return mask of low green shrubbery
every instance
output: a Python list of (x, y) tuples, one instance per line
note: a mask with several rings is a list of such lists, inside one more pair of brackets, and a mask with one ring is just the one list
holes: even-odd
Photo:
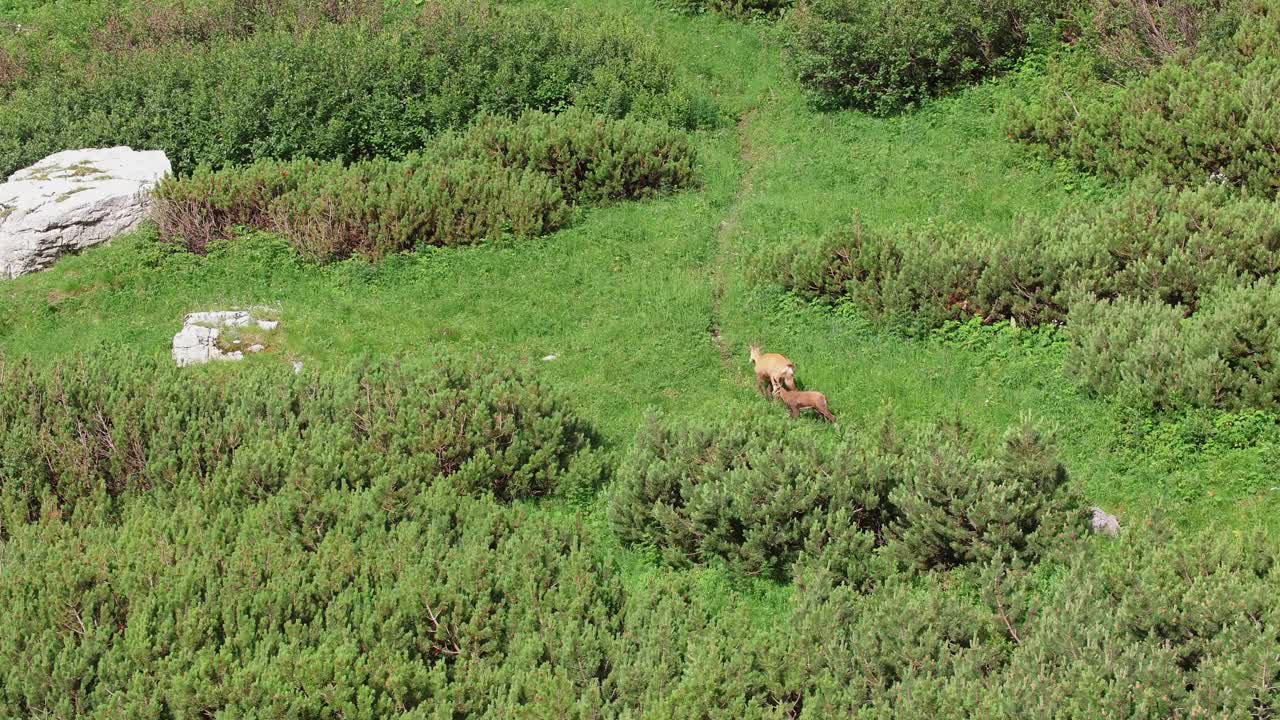
[(855, 108), (884, 114), (904, 109), (958, 86), (968, 84), (1009, 67), (1023, 49), (1031, 26), (1051, 20), (1060, 13), (1059, 5), (1012, 0), (978, 0), (907, 2), (900, 0), (805, 0), (789, 13), (783, 26), (793, 69), (819, 106), (827, 108)]
[(1242, 197), (1219, 185), (1179, 191), (1140, 184), (1115, 200), (1100, 205), (1069, 208), (1053, 219), (1027, 220), (1006, 236), (995, 236), (952, 225), (930, 225), (874, 230), (856, 224), (811, 243), (786, 248), (765, 259), (766, 273), (807, 297), (852, 300), (884, 319), (932, 327), (947, 321), (979, 316), (988, 321), (1013, 320), (1024, 325), (1066, 321), (1071, 293), (1082, 291), (1106, 298), (1143, 299), (1180, 307), (1183, 314), (1195, 313), (1203, 293), (1222, 283), (1245, 283), (1280, 272), (1280, 204)]
[(27, 65), (22, 54), (0, 47), (0, 99), (4, 98), (10, 90), (23, 78), (27, 76)]
[(611, 522), (626, 542), (654, 545), (671, 564), (682, 567), (720, 557), (741, 573), (785, 577), (802, 553), (817, 554), (830, 544), (851, 552), (847, 561), (859, 566), (850, 573), (853, 583), (866, 579), (866, 563), (888, 518), (887, 496), (895, 477), (889, 460), (845, 444), (835, 449), (823, 447), (814, 436), (789, 431), (785, 423), (744, 418), (714, 426), (687, 426), (667, 422), (649, 416), (620, 471), (619, 484), (611, 506)]
[(658, 123), (602, 119), (572, 110), (558, 115), (530, 112), (515, 120), (488, 117), (461, 133), (447, 136), (424, 152), (398, 161), (378, 159), (354, 163), (298, 161), (288, 162), (265, 161), (215, 172), (203, 167), (190, 177), (169, 177), (155, 191), (155, 212), (162, 237), (201, 253), (211, 240), (230, 237), (238, 225), (278, 231), (306, 256), (323, 260), (346, 257), (356, 253), (376, 258), (426, 245), (448, 246), (472, 243), (506, 234), (529, 238), (550, 232), (566, 224), (573, 204), (644, 198), (694, 184), (693, 151), (685, 135)]
[(1069, 209), (1053, 220), (1025, 222), (1006, 237), (991, 237), (961, 227), (929, 225), (880, 231), (855, 226), (812, 243), (789, 246), (765, 261), (765, 273), (806, 297), (852, 301), (878, 319), (918, 333), (948, 322), (980, 317), (988, 322), (1011, 320), (1023, 326), (1068, 323), (1078, 375), (1094, 390), (1106, 393), (1125, 392), (1157, 407), (1185, 404), (1212, 407), (1273, 407), (1280, 399), (1272, 357), (1280, 357), (1280, 338), (1264, 320), (1273, 302), (1270, 284), (1280, 270), (1280, 204), (1244, 196), (1218, 185), (1180, 190), (1139, 185), (1118, 199), (1098, 206)]
[(420, 368), (383, 363), (297, 376), (288, 368), (248, 367), (229, 375), (191, 375), (165, 362), (107, 355), (81, 358), (47, 367), (0, 356), (0, 536), (12, 533), (17, 524), (55, 517), (91, 522), (116, 514), (120, 498), (143, 494), (170, 505), (183, 496), (209, 494), (229, 509), (288, 487), (316, 493), (330, 486), (377, 489), (387, 503), (438, 480), (469, 493), (491, 493), (501, 500), (546, 495), (562, 487), (589, 485), (599, 470), (590, 429), (552, 393), (514, 373), (455, 362)]
[[(768, 420), (725, 423), (713, 429), (650, 422), (627, 460), (614, 506), (621, 530), (638, 529), (680, 565), (723, 557), (741, 569), (778, 567), (764, 552), (794, 561), (795, 589), (770, 612), (706, 588), (713, 571), (621, 566), (595, 528), (577, 516), (501, 501), (592, 478), (600, 470), (585, 431), (543, 391), (501, 373), (448, 364), (426, 370), (385, 364), (299, 375), (258, 365), (179, 370), (146, 360), (88, 358), (41, 369), (26, 361), (0, 360), (0, 489), (6, 510), (0, 549), (0, 715), (135, 716), (239, 714), (452, 717), (463, 707), (469, 717), (747, 717), (955, 717), (1267, 716), (1280, 706), (1280, 609), (1275, 598), (1280, 552), (1270, 538), (1166, 534), (1133, 516), (1116, 539), (1061, 541), (1084, 523), (1048, 443), (1023, 427), (988, 455), (972, 451), (973, 439), (951, 428), (903, 442), (887, 433), (871, 447), (823, 443), (802, 428)], [(899, 553), (926, 574), (881, 561)]]
[(1238, 28), (1245, 3), (1238, 0), (1092, 0), (1079, 4), (1073, 18), (1080, 31), (1080, 43), (1096, 52), (1095, 69), (1102, 77), (1120, 79), (1145, 75), (1166, 62), (1183, 60), (1202, 52), (1210, 55), (1223, 52), (1229, 46), (1231, 37)]
[(800, 575), (790, 602), (775, 619), (755, 620), (735, 601), (711, 601), (685, 574), (661, 573), (627, 584), (574, 520), (512, 509), (427, 486), (402, 507), (389, 509), (375, 491), (334, 487), (310, 496), (288, 487), (243, 509), (208, 510), (193, 503), (169, 510), (138, 502), (119, 525), (78, 528), (55, 522), (24, 526), (4, 547), (0, 597), (9, 614), (0, 632), (0, 714), (21, 715), (37, 710), (69, 715), (243, 714), (452, 717), (459, 707), (478, 719), (537, 713), (548, 717), (666, 717), (825, 718), (864, 714), (876, 717), (1265, 717), (1280, 705), (1277, 549), (1266, 537), (1168, 536), (1134, 526), (1120, 542), (1085, 544), (1065, 563), (1027, 569), (997, 564), (944, 575), (887, 577), (874, 593), (863, 593), (817, 568)]
[(997, 565), (984, 569), (968, 591), (944, 590), (944, 580), (889, 584), (870, 597), (831, 583), (821, 576), (806, 577), (789, 625), (791, 635), (776, 644), (786, 652), (774, 666), (791, 669), (783, 686), (803, 703), (804, 717), (936, 717), (1043, 718), (1130, 717), (1265, 717), (1280, 707), (1280, 668), (1273, 659), (1280, 648), (1280, 609), (1270, 588), (1280, 577), (1277, 547), (1262, 535), (1241, 539), (1209, 535), (1176, 537), (1135, 527), (1120, 541), (1077, 554), (1067, 565), (1028, 572)]
[(280, 232), (302, 255), (321, 262), (359, 254), (373, 259), (427, 245), (449, 246), (471, 244), (508, 233), (518, 237), (538, 236), (561, 228), (568, 220), (568, 209), (554, 179), (530, 170), (512, 170), (488, 163), (469, 161), (450, 162), (394, 161), (375, 159), (344, 166), (339, 162), (326, 163), (261, 161), (248, 166), (217, 171), (199, 170), (191, 177), (167, 180), (156, 189), (154, 211), (163, 238), (203, 253), (209, 241), (231, 237), (237, 224)]
[(1280, 289), (1272, 277), (1252, 284), (1222, 284), (1207, 295), (1199, 312), (1185, 318), (1178, 308), (1142, 300), (1101, 300), (1091, 297), (1076, 303), (1068, 331), (1073, 341), (1067, 364), (1088, 386), (1104, 393), (1124, 395), (1158, 408), (1189, 406), (1233, 408), (1280, 408)]
[(312, 484), (305, 464), (292, 482), (244, 507), (183, 503), (172, 509), (134, 502), (117, 525), (76, 528), (55, 522), (21, 528), (4, 543), (0, 587), (7, 620), (0, 629), (0, 715), (129, 716), (268, 715), (274, 717), (452, 717), (462, 707), (473, 717), (512, 717), (537, 706), (552, 716), (572, 716), (573, 707), (599, 708), (609, 700), (610, 647), (622, 621), (618, 581), (569, 523), (533, 517), (438, 487), (420, 488), (399, 502), (378, 486), (356, 489), (339, 482)]
[(783, 577), (797, 564), (823, 567), (855, 586), (874, 581), (884, 563), (876, 560), (877, 548), (885, 546), (891, 555), (921, 569), (945, 568), (1000, 558), (1034, 559), (1084, 528), (1078, 498), (1067, 490), (1067, 476), (1046, 439), (1026, 426), (1011, 434), (993, 457), (976, 456), (967, 439), (940, 431), (902, 442), (885, 433), (876, 444), (849, 438), (832, 447), (786, 423), (774, 420), (739, 419), (713, 426), (671, 425), (650, 417), (622, 467), (610, 511), (613, 524), (623, 540), (655, 546), (672, 565), (687, 566), (719, 558), (744, 573)]
[(633, 115), (659, 118), (689, 128), (717, 120), (710, 100), (695, 96), (677, 77), (675, 67), (652, 40), (610, 16), (579, 18), (520, 8), (496, 8), (460, 2), (379, 28), (361, 24), (323, 24), (302, 33), (281, 30), (261, 31), (244, 38), (201, 45), (172, 45), (119, 53), (91, 53), (67, 70), (44, 75), (17, 89), (0, 106), (6, 121), (0, 128), (0, 175), (9, 173), (52, 152), (69, 148), (122, 144), (165, 151), (180, 175), (205, 164), (216, 168), (263, 159), (315, 158), (348, 161), (376, 157), (398, 158), (423, 147), (440, 131), (463, 127), (482, 112), (513, 116), (526, 109), (558, 110), (571, 105), (613, 118)]
[(1241, 188), (1256, 196), (1274, 199), (1280, 192), (1280, 95), (1280, 3), (1275, 0), (1251, 0), (1228, 49), (1162, 64), (1148, 75), (1118, 87), (1089, 74), (1064, 70), (1052, 76), (1034, 102), (1013, 108), (1009, 126), (1012, 137), (1042, 146), (1053, 155), (1067, 158), (1089, 170), (1110, 178), (1156, 177), (1163, 184), (1185, 187), (1217, 181)]
[(699, 15), (708, 12), (715, 12), (730, 16), (743, 18), (763, 16), (769, 17), (779, 15), (794, 5), (794, 0), (658, 0), (663, 6), (684, 14)]
[(448, 160), (460, 159), (493, 162), (504, 168), (536, 171), (553, 178), (566, 201), (572, 204), (595, 204), (613, 201), (642, 199), (689, 187), (695, 183), (694, 151), (687, 135), (660, 123), (628, 119), (616, 120), (570, 109), (557, 115), (531, 110), (514, 119), (490, 116), (482, 118), (461, 132), (448, 135), (427, 148), (426, 156)]

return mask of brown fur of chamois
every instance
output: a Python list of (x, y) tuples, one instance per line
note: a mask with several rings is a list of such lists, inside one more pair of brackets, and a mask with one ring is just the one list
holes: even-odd
[(798, 418), (802, 410), (813, 409), (828, 421), (832, 423), (836, 422), (834, 415), (830, 412), (825, 395), (820, 392), (792, 390), (780, 387), (775, 389), (774, 393), (787, 407), (792, 418)]
[(795, 364), (783, 355), (776, 353), (761, 353), (761, 346), (752, 344), (750, 348), (750, 359), (755, 369), (758, 390), (768, 398), (771, 394), (764, 389), (767, 381), (775, 395), (780, 386), (795, 390)]

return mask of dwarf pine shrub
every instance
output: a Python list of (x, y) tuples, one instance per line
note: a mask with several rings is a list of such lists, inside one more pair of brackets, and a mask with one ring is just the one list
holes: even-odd
[(1191, 57), (1199, 53), (1219, 53), (1229, 46), (1231, 36), (1238, 28), (1245, 3), (1238, 0), (1092, 0), (1078, 6), (1074, 15), (1085, 45), (1094, 49), (1100, 58), (1099, 73), (1108, 78), (1123, 78), (1145, 75), (1164, 63)]
[(945, 323), (980, 318), (987, 322), (1012, 320), (1023, 326), (1064, 323), (1071, 326), (1072, 366), (1085, 385), (1102, 394), (1123, 394), (1142, 406), (1271, 407), (1276, 398), (1269, 362), (1275, 346), (1265, 314), (1271, 306), (1272, 286), (1280, 267), (1280, 204), (1217, 185), (1185, 189), (1163, 188), (1140, 182), (1119, 198), (1099, 206), (1070, 208), (1050, 220), (1026, 220), (1004, 237), (990, 237), (961, 227), (929, 225), (872, 230), (857, 224), (810, 242), (790, 245), (761, 260), (764, 274), (806, 297), (855, 303), (875, 319), (917, 334)]
[(649, 197), (696, 184), (693, 151), (686, 135), (662, 124), (629, 120), (612, 120), (572, 111), (556, 115), (534, 112), (514, 120), (488, 117), (464, 132), (447, 135), (425, 152), (397, 161), (374, 159), (345, 166), (339, 162), (267, 161), (215, 171), (203, 166), (189, 177), (166, 177), (154, 191), (154, 212), (162, 238), (202, 253), (210, 240), (230, 238), (239, 224), (282, 233), (303, 255), (323, 261), (357, 254), (377, 258), (427, 245), (448, 246), (469, 244), (506, 235), (532, 238), (561, 228), (569, 219), (570, 205)]
[(562, 486), (589, 485), (595, 472), (592, 431), (549, 390), (512, 372), (455, 362), (419, 369), (381, 362), (321, 373), (292, 374), (292, 370), (250, 365), (233, 373), (190, 373), (157, 361), (130, 356), (81, 356), (43, 368), (21, 359), (0, 357), (0, 501), (3, 505), (3, 531), (44, 518), (99, 520), (116, 514), (121, 498), (153, 494), (166, 504), (185, 494), (212, 493), (233, 507), (289, 487), (319, 489), (330, 485), (354, 488), (380, 487), (388, 501), (438, 480), (470, 493), (490, 493), (502, 500), (547, 495)]
[(782, 247), (762, 260), (782, 285), (807, 297), (832, 300), (846, 299), (859, 305), (879, 320), (925, 329), (939, 325), (946, 320), (961, 319), (981, 314), (976, 291), (985, 266), (983, 248), (990, 240), (979, 234), (952, 224), (929, 224), (880, 230), (857, 223), (813, 241)]
[(889, 500), (897, 511), (888, 532), (893, 550), (921, 568), (951, 567), (1009, 557), (1029, 562), (1069, 541), (1078, 541), (1087, 526), (1080, 498), (1068, 485), (1068, 473), (1058, 460), (1052, 441), (1026, 422), (1009, 432), (997, 453), (991, 458), (979, 458), (964, 444), (967, 439), (936, 431), (922, 439), (918, 447), (908, 454), (900, 485), (892, 490)]
[(834, 232), (816, 241), (787, 247), (765, 260), (766, 271), (786, 287), (809, 297), (853, 301), (881, 319), (899, 320), (928, 328), (946, 321), (981, 317), (988, 321), (1012, 319), (1025, 326), (1067, 321), (1072, 292), (1084, 291), (1100, 297), (1152, 300), (1193, 314), (1207, 291), (1223, 282), (1247, 283), (1280, 272), (1280, 204), (1243, 196), (1219, 185), (1181, 190), (1139, 185), (1115, 200), (1096, 207), (1073, 207), (1048, 220), (1025, 220), (1005, 237), (992, 237), (963, 227), (927, 225), (876, 230), (857, 225)]
[(907, 2), (900, 0), (805, 0), (786, 16), (783, 27), (793, 70), (820, 108), (852, 108), (881, 113), (899, 111), (956, 87), (974, 82), (1009, 67), (1025, 46), (1029, 26), (1053, 18), (1062, 11), (1059, 3), (1028, 3), (1017, 0), (979, 0)]
[(659, 0), (660, 4), (677, 12), (692, 15), (714, 12), (738, 18), (765, 17), (774, 17), (785, 12), (795, 4), (793, 0)]
[(1071, 717), (1178, 716), (1265, 717), (1280, 708), (1280, 670), (1273, 661), (1280, 648), (1280, 612), (1271, 589), (1279, 578), (1275, 543), (1259, 534), (1233, 537), (1209, 532), (1180, 537), (1136, 527), (1125, 540), (1077, 557), (1050, 592), (1036, 592), (1033, 583), (1012, 584), (1002, 603), (1019, 640), (998, 682), (999, 691), (987, 695), (983, 716), (1062, 717), (1067, 706)]
[(7, 617), (0, 631), (0, 715), (21, 716), (36, 707), (67, 716), (146, 716), (164, 710), (178, 716), (213, 714), (332, 717), (449, 716), (464, 706), (475, 717), (512, 717), (536, 706), (557, 717), (581, 707), (600, 711), (610, 697), (611, 643), (622, 621), (619, 582), (571, 524), (527, 515), (481, 498), (465, 498), (443, 487), (421, 487), (406, 501), (391, 500), (381, 485), (358, 489), (338, 483), (310, 485), (304, 466), (293, 483), (238, 509), (187, 501), (166, 509), (143, 502), (129, 505), (118, 524), (81, 528), (57, 523), (22, 527), (5, 542), (0, 598)]
[(458, 161), (446, 164), (369, 160), (346, 167), (330, 162), (305, 175), (296, 191), (279, 196), (268, 206), (269, 223), (263, 227), (280, 231), (304, 256), (324, 261), (358, 254), (375, 259), (427, 245), (450, 246), (470, 244), (508, 234), (520, 238), (540, 236), (560, 228), (568, 221), (568, 210), (553, 178), (530, 170), (511, 170), (484, 162)]
[(1013, 137), (1045, 147), (1052, 155), (1068, 158), (1087, 170), (1112, 178), (1126, 179), (1150, 175), (1167, 185), (1184, 187), (1219, 181), (1264, 198), (1275, 198), (1280, 191), (1280, 104), (1280, 3), (1275, 0), (1250, 0), (1227, 51), (1201, 54), (1190, 60), (1162, 64), (1150, 74), (1119, 88), (1091, 78), (1057, 77), (1034, 102), (1013, 108), (1008, 128)]
[(943, 568), (1001, 557), (1029, 560), (1077, 535), (1084, 525), (1078, 498), (1068, 490), (1066, 470), (1056, 461), (1053, 446), (1026, 425), (1008, 437), (999, 455), (982, 459), (963, 443), (943, 442), (935, 435), (908, 442), (881, 441), (877, 444), (850, 438), (831, 446), (779, 420), (739, 418), (717, 425), (693, 427), (649, 417), (622, 466), (610, 510), (611, 522), (624, 541), (655, 547), (672, 566), (685, 567), (718, 558), (744, 573), (786, 577), (798, 562), (802, 568), (821, 567), (853, 585), (872, 581), (876, 549), (887, 544), (892, 554), (922, 569)]
[(534, 237), (559, 229), (568, 220), (568, 208), (554, 178), (529, 170), (513, 169), (475, 160), (434, 161), (417, 158), (399, 161), (375, 159), (344, 166), (340, 162), (264, 161), (215, 172), (204, 166), (189, 177), (169, 176), (155, 187), (153, 211), (162, 240), (180, 243), (193, 252), (204, 252), (210, 241), (232, 238), (238, 225), (281, 232), (302, 255), (321, 262), (359, 254), (375, 259), (427, 245), (450, 246), (471, 244), (508, 234), (518, 237)]
[(612, 119), (572, 109), (556, 114), (530, 110), (515, 119), (486, 115), (461, 132), (448, 134), (426, 152), (429, 157), (464, 158), (490, 161), (508, 169), (536, 171), (554, 178), (567, 202), (578, 204), (596, 204), (610, 201), (642, 199), (693, 186), (697, 181), (694, 165), (694, 153), (687, 135), (660, 122), (631, 119)]
[(152, 193), (152, 211), (162, 238), (183, 243), (191, 252), (204, 253), (211, 241), (230, 238), (236, 226), (264, 228), (272, 226), (271, 205), (277, 198), (297, 190), (300, 180), (320, 170), (322, 163), (306, 160), (283, 162), (266, 160), (238, 167), (233, 171), (216, 172), (207, 166), (198, 167), (191, 175), (179, 178), (170, 175), (157, 184)]
[[(252, 365), (149, 373), (148, 361), (63, 363), (51, 369), (5, 360), (0, 405), (0, 482), (7, 511), (33, 506), (12, 489), (38, 479), (43, 513), (19, 516), (0, 533), (0, 715), (133, 716), (202, 714), (377, 717), (392, 715), (499, 718), (535, 713), (551, 717), (840, 717), (1266, 717), (1280, 707), (1280, 614), (1275, 598), (1280, 549), (1267, 536), (1176, 535), (1134, 518), (1118, 538), (1068, 543), (1046, 561), (1000, 552), (949, 571), (900, 574), (892, 565), (848, 558), (904, 524), (862, 528), (856, 501), (841, 503), (822, 562), (804, 562), (786, 599), (766, 609), (707, 588), (712, 571), (629, 566), (625, 574), (591, 525), (574, 516), (500, 501), (499, 480), (513, 464), (565, 482), (562, 422), (505, 412), (489, 425), (478, 401), (557, 404), (544, 394), (480, 384), (470, 370), (447, 363), (425, 373), (389, 364), (295, 376)], [(883, 463), (824, 466), (820, 482), (751, 482), (745, 492), (772, 510), (751, 512), (718, 490), (719, 502), (659, 500), (648, 506), (684, 514), (685, 524), (731, 538), (720, 526), (736, 519), (769, 522), (788, 538), (783, 506), (809, 507), (793, 488), (821, 496), (850, 492), (828, 481), (881, 468), (872, 488), (912, 480), (910, 455), (936, 456), (941, 445), (885, 440)], [(661, 478), (722, 476), (699, 466), (729, 467), (735, 480), (802, 463), (810, 437), (794, 432), (775, 442), (757, 430), (759, 444), (695, 443), (650, 465), (647, 483), (697, 495), (697, 485)], [(968, 452), (964, 433), (949, 435), (963, 458), (950, 464), (990, 474), (999, 499), (1032, 499), (1058, 475), (1043, 439), (1019, 431), (987, 461)], [(973, 493), (937, 492), (954, 521), (982, 528), (988, 539), (1041, 537), (1015, 519), (976, 512)], [(76, 490), (86, 471), (103, 476), (96, 493)], [(924, 543), (934, 548), (995, 548), (995, 542)], [(63, 465), (43, 452), (54, 441), (69, 454)], [(132, 463), (143, 469), (121, 482), (112, 474)], [(451, 481), (469, 472), (478, 493)], [(503, 448), (504, 426), (524, 437)], [(682, 444), (700, 429), (669, 433)]]
[(1280, 706), (1280, 670), (1273, 659), (1280, 650), (1280, 611), (1271, 588), (1278, 579), (1276, 543), (1260, 535), (1235, 538), (1210, 532), (1181, 536), (1134, 526), (1120, 542), (1088, 543), (1063, 564), (1026, 569), (998, 563), (981, 568), (970, 589), (944, 589), (944, 576), (890, 580), (870, 596), (816, 573), (798, 579), (799, 591), (782, 641), (783, 656), (774, 660), (784, 677), (779, 692), (812, 716), (1042, 718), (1128, 717), (1265, 717)]
[(1177, 309), (1147, 301), (1082, 299), (1077, 303), (1069, 331), (1072, 343), (1067, 366), (1088, 387), (1100, 393), (1124, 395), (1158, 408), (1194, 406), (1234, 409), (1249, 408), (1273, 408), (1280, 404), (1280, 301), (1280, 289), (1273, 278), (1249, 284), (1222, 284), (1209, 293), (1201, 310), (1187, 318)]
[[(793, 430), (781, 421), (741, 418), (716, 426), (681, 426), (649, 415), (620, 471), (620, 485), (609, 508), (613, 525), (624, 541), (655, 546), (668, 562), (680, 568), (719, 557), (743, 573), (783, 577), (805, 548), (816, 553), (833, 540), (824, 533), (834, 531), (836, 543), (851, 542), (871, 548), (873, 535), (884, 523), (885, 482), (892, 476), (874, 459), (847, 445), (834, 450), (822, 447), (815, 437)], [(841, 524), (826, 522), (826, 514), (841, 512)]]
[(61, 71), (48, 73), (16, 87), (0, 105), (0, 176), (62, 149), (120, 144), (165, 151), (179, 174), (189, 173), (202, 164), (216, 168), (268, 158), (286, 160), (305, 157), (349, 161), (375, 157), (399, 158), (421, 148), (439, 132), (462, 127), (481, 113), (515, 115), (528, 108), (550, 110), (578, 106), (609, 117), (640, 116), (664, 119), (677, 126), (694, 127), (715, 121), (713, 105), (678, 79), (674, 65), (651, 39), (610, 16), (571, 18), (526, 8), (492, 7), (482, 3), (431, 3), (429, 12), (382, 23), (321, 24), (299, 32), (279, 28), (204, 44), (177, 44), (119, 52), (90, 52)]

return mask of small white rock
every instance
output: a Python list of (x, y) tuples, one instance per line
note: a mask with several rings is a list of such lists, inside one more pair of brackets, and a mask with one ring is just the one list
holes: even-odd
[(1090, 508), (1092, 513), (1091, 524), (1092, 530), (1097, 533), (1113, 536), (1117, 535), (1119, 531), (1119, 523), (1117, 517), (1106, 512), (1100, 508), (1095, 506)]
[(181, 367), (208, 362), (221, 356), (221, 352), (216, 346), (216, 342), (219, 335), (219, 330), (198, 325), (187, 325), (174, 337), (172, 347), (172, 355), (177, 365)]
[(557, 354), (550, 354), (542, 358), (543, 361), (553, 361), (559, 358)]
[[(236, 310), (189, 313), (184, 319), (184, 327), (175, 335), (172, 346), (172, 356), (179, 367), (219, 360), (241, 360), (245, 353), (239, 350), (228, 353), (221, 350), (217, 342), (222, 328), (240, 328), (256, 324), (269, 331), (279, 327), (279, 321), (262, 321), (255, 319), (249, 311)], [(266, 351), (265, 345), (255, 343), (248, 348), (247, 352), (254, 353)], [(236, 339), (231, 344), (241, 346), (243, 341)]]
[(298, 361), (292, 361), (292, 366), (294, 370), (295, 374), (300, 373), (303, 369), (304, 366), (302, 362)]

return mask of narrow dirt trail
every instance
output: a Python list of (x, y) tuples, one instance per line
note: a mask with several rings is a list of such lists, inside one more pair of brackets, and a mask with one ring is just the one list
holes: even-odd
[(740, 218), (744, 201), (753, 190), (757, 163), (757, 156), (750, 137), (750, 127), (757, 110), (753, 109), (743, 114), (736, 125), (739, 143), (739, 156), (744, 168), (741, 184), (726, 214), (720, 223), (717, 233), (717, 247), (712, 269), (712, 302), (708, 330), (710, 338), (718, 353), (726, 371), (733, 369), (730, 349), (722, 335), (722, 306), (726, 288), (726, 266), (732, 261), (734, 254), (732, 240), (740, 224)]

